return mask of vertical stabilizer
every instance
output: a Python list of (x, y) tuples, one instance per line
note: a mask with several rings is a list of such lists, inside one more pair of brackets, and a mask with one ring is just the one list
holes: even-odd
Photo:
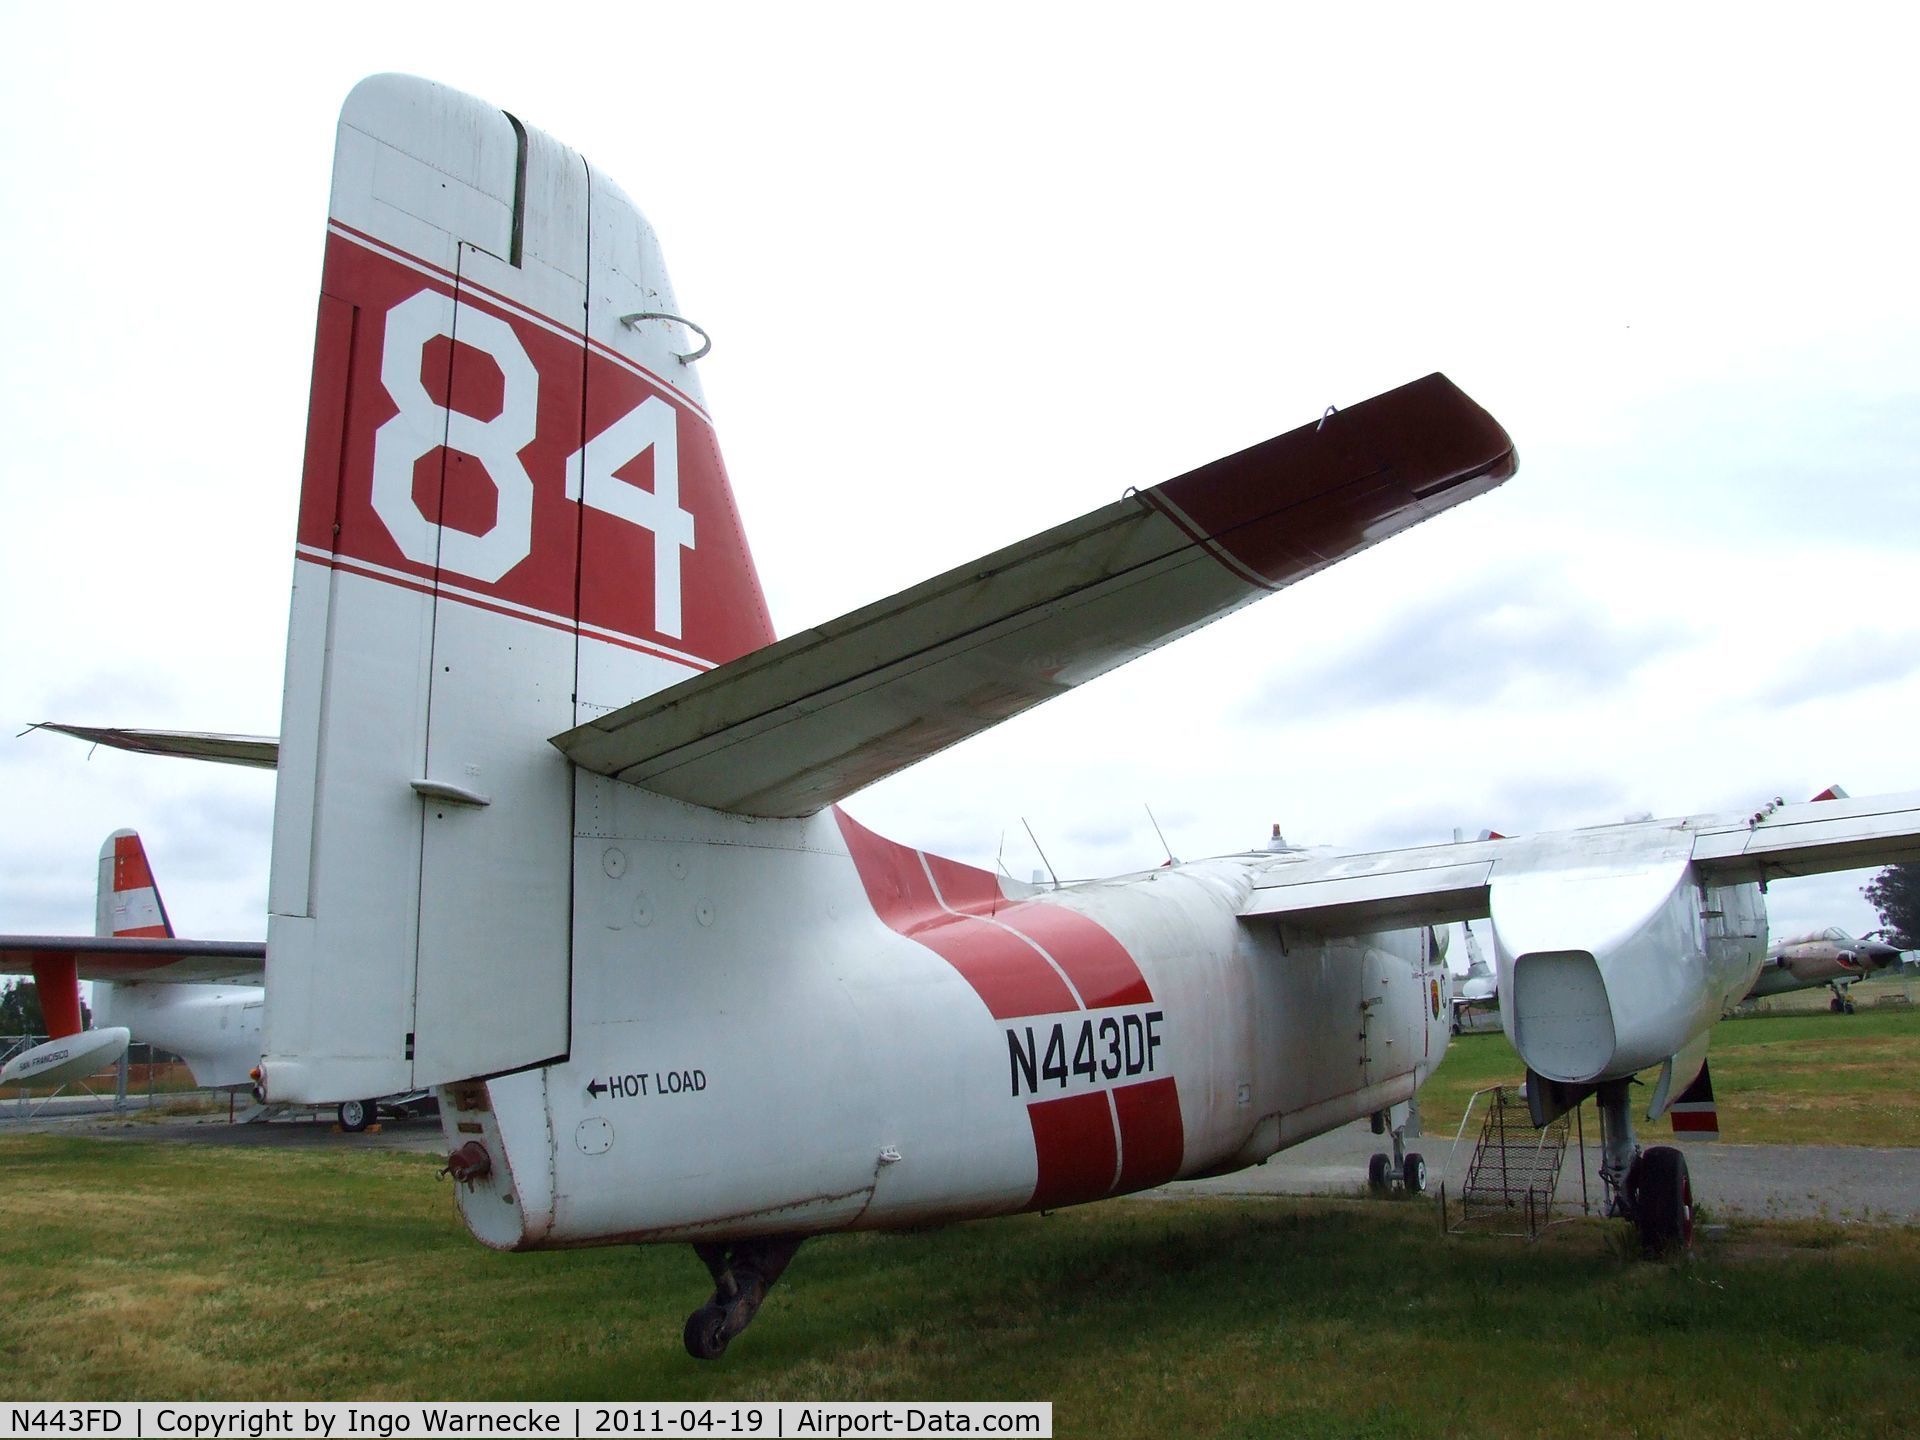
[(380, 75), (356, 87), (340, 117), (296, 547), (271, 882), (266, 1077), (271, 1098), (327, 1102), (534, 1066), (568, 1051), (573, 809), (572, 772), (545, 737), (767, 642), (771, 629), (700, 392), (679, 312), (647, 222), (576, 153), (485, 103), (415, 78)]
[(173, 938), (174, 932), (138, 833), (124, 829), (111, 834), (101, 846), (96, 900), (96, 935), (102, 937), (137, 938)]

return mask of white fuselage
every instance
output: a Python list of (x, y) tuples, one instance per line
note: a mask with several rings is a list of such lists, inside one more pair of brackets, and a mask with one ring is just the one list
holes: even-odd
[(576, 874), (597, 877), (577, 900), (575, 941), (571, 1059), (564, 1063), (442, 1091), (442, 1116), (452, 1144), (483, 1137), (496, 1160), (492, 1174), (460, 1192), (463, 1211), (476, 1236), (503, 1249), (916, 1224), (1068, 1204), (1255, 1163), (1283, 1146), (1409, 1098), (1445, 1051), (1447, 983), (1426, 931), (1325, 943), (1235, 918), (1264, 856), (1217, 860), (979, 905), (981, 874), (887, 843), (829, 812), (800, 822), (743, 822), (584, 775), (579, 784), (600, 789), (605, 833), (581, 838)]
[(250, 1085), (250, 1071), (258, 1065), (262, 1049), (262, 1021), (266, 992), (259, 986), (186, 983), (95, 983), (94, 1013), (96, 1026), (126, 1026), (133, 1042), (180, 1055), (199, 1086), (206, 1088), (238, 1088)]

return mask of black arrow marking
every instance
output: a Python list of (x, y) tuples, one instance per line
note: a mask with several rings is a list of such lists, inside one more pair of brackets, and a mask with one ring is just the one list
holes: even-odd
[(596, 1078), (587, 1087), (589, 1093), (597, 1098), (608, 1091), (608, 1086)]

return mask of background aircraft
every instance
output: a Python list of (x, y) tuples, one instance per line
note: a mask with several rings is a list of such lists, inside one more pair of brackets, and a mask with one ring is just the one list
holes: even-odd
[(837, 806), (862, 787), (1498, 483), (1515, 467), (1505, 431), (1440, 375), (1426, 377), (1120, 500), (784, 640), (775, 641), (693, 364), (699, 353), (648, 226), (603, 174), (516, 117), (424, 81), (382, 76), (357, 88), (342, 115), (322, 286), (276, 781), (263, 1087), (269, 1100), (309, 1103), (437, 1085), (461, 1211), (477, 1238), (504, 1249), (690, 1240), (714, 1276), (714, 1293), (687, 1321), (688, 1349), (712, 1357), (744, 1328), (807, 1234), (1048, 1208), (1239, 1167), (1361, 1114), (1395, 1119), (1444, 1050), (1449, 1026), (1433, 926), (1489, 917), (1504, 1019), (1542, 1116), (1596, 1093), (1607, 1132), (1604, 1178), (1651, 1248), (1686, 1240), (1691, 1191), (1679, 1152), (1635, 1145), (1627, 1092), (1634, 1071), (1663, 1065), (1650, 1114), (1701, 1071), (1709, 1027), (1763, 958), (1761, 881), (1916, 854), (1913, 799), (1855, 800), (1343, 856), (1255, 852), (1042, 892), (877, 836)]
[(1855, 1006), (1848, 993), (1853, 984), (1898, 963), (1902, 954), (1897, 947), (1866, 937), (1856, 938), (1840, 927), (1829, 927), (1819, 932), (1777, 942), (1769, 948), (1765, 962), (1744, 998), (1750, 1001), (1771, 995), (1825, 986), (1833, 992), (1829, 1007), (1834, 1013), (1853, 1013)]
[(1452, 1031), (1456, 1035), (1481, 1024), (1497, 1023), (1499, 1004), (1497, 978), (1480, 947), (1471, 925), (1462, 926), (1469, 964), (1465, 975), (1457, 979), (1454, 986)]
[[(35, 937), (0, 936), (0, 969), (14, 968), (34, 976), (51, 1039), (10, 1058), (0, 1076), (0, 1084), (61, 1085), (111, 1066), (134, 1043), (179, 1055), (200, 1088), (254, 1091), (252, 1075), (262, 1052), (264, 945), (245, 942), (204, 946), (178, 941), (140, 837), (132, 830), (115, 831), (99, 851), (95, 936), (111, 941), (158, 940), (162, 945), (139, 947), (137, 954), (112, 944), (75, 951), (44, 947)], [(363, 1131), (383, 1110), (413, 1113), (426, 1099), (416, 1094), (344, 1101), (336, 1107), (340, 1123), (347, 1131)], [(92, 1027), (82, 1031), (79, 985), (92, 981)]]

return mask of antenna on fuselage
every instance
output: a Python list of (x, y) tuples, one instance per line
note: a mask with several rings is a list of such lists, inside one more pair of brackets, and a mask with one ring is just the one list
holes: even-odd
[(1167, 855), (1167, 866), (1177, 866), (1179, 862), (1173, 853), (1149, 805), (1143, 802), (1143, 806)]
[(1029, 823), (1022, 816), (1022, 822), (1036, 851), (1040, 856), (1046, 868), (1055, 889), (1060, 888), (1060, 883), (1050, 861), (1039, 844)]

